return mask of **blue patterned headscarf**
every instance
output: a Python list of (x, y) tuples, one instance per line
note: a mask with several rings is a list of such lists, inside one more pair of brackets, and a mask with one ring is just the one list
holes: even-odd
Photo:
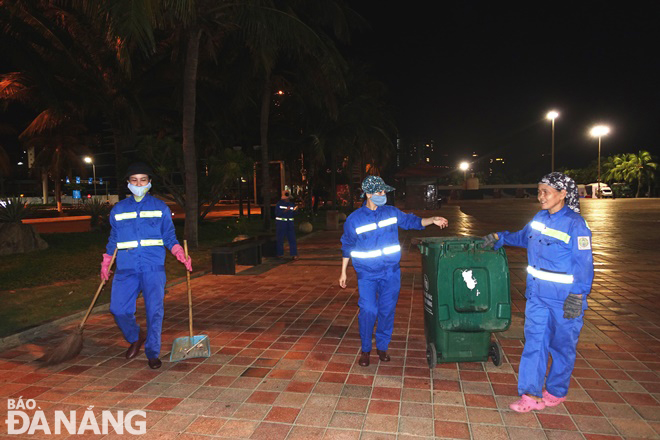
[(559, 191), (566, 190), (565, 204), (572, 210), (577, 213), (580, 213), (579, 198), (578, 190), (574, 180), (565, 174), (558, 172), (553, 172), (546, 175), (540, 180), (539, 184), (545, 184)]
[(363, 192), (362, 197), (366, 194), (372, 194), (377, 193), (381, 191), (389, 192), (394, 190), (395, 188), (385, 184), (384, 180), (380, 176), (369, 175), (364, 179), (362, 183), (361, 188)]

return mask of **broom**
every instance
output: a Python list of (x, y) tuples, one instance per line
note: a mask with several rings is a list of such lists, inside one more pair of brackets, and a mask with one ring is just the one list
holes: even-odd
[[(43, 366), (48, 366), (55, 365), (75, 357), (80, 353), (83, 347), (83, 330), (85, 323), (89, 316), (107, 280), (102, 280), (83, 319), (74, 332), (70, 334), (56, 347), (46, 352), (38, 361), (42, 362)], [(115, 249), (110, 262), (110, 268), (112, 267), (116, 257), (117, 249)]]

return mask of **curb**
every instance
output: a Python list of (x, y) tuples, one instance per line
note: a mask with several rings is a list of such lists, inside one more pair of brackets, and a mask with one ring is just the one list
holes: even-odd
[[(74, 314), (57, 319), (5, 337), (0, 339), (0, 351), (6, 350), (40, 337), (46, 336), (54, 332), (59, 330), (66, 325), (83, 318), (86, 313), (86, 309)], [(90, 316), (108, 311), (110, 304), (106, 303), (97, 306), (92, 309)], [(186, 282), (186, 277), (180, 277), (166, 284), (165, 288), (169, 288)], [(191, 280), (211, 273), (211, 271), (203, 271), (191, 276)]]

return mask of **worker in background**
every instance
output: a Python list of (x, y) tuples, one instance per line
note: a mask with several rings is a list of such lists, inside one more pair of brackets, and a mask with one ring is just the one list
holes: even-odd
[[(126, 353), (126, 359), (135, 359), (144, 343), (149, 367), (155, 369), (160, 368), (161, 331), (164, 314), (164, 306), (163, 302), (166, 281), (165, 264), (166, 248), (184, 265), (188, 271), (192, 271), (191, 257), (186, 258), (184, 250), (177, 241), (170, 209), (164, 202), (151, 196), (148, 192), (151, 187), (153, 173), (150, 167), (143, 163), (133, 163), (128, 168), (126, 175), (129, 189), (133, 195), (115, 204), (110, 214), (111, 232), (102, 262), (101, 275), (102, 280), (109, 280), (111, 256), (117, 248), (116, 269), (112, 285), (110, 310), (125, 339), (130, 345)], [(135, 319), (136, 303), (139, 292), (143, 295), (146, 311), (147, 328), (145, 333), (140, 327)]]
[[(518, 392), (521, 398), (509, 406), (516, 412), (526, 412), (557, 406), (565, 400), (575, 362), (577, 345), (587, 304), (587, 296), (590, 292), (594, 275), (590, 228), (580, 214), (578, 189), (573, 179), (559, 172), (552, 172), (541, 179), (538, 186), (538, 198), (542, 210), (520, 231), (512, 233), (507, 231), (490, 234), (485, 237), (484, 247), (508, 245), (527, 248), (528, 261), (527, 274), (525, 322), (524, 328), (525, 342), (518, 373)], [(546, 375), (549, 354), (552, 358), (552, 364)]]
[(341, 288), (346, 288), (348, 263), (351, 258), (357, 275), (359, 295), (359, 327), (362, 344), (359, 366), (369, 366), (374, 325), (377, 321), (375, 337), (378, 357), (383, 362), (391, 361), (388, 349), (393, 329), (395, 309), (399, 294), (401, 283), (400, 265), (401, 251), (398, 236), (398, 228), (421, 230), (432, 224), (442, 228), (448, 226), (448, 221), (442, 217), (421, 218), (415, 215), (404, 213), (394, 206), (386, 205), (387, 197), (386, 193), (395, 190), (390, 186), (386, 185), (382, 178), (375, 176), (367, 176), (362, 183), (362, 196), (367, 198), (362, 207), (350, 214), (346, 220), (342, 237), (342, 266), (339, 281)]
[(279, 259), (284, 253), (284, 240), (287, 239), (289, 244), (289, 253), (293, 260), (297, 260), (298, 256), (294, 222), (294, 217), (297, 212), (297, 206), (292, 202), (290, 190), (283, 190), (281, 199), (277, 204), (275, 209), (276, 229), (276, 255)]

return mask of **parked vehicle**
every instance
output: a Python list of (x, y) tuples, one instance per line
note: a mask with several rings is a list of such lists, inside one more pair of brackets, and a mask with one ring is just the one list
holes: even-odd
[[(613, 194), (611, 189), (606, 183), (600, 182), (602, 183), (592, 183), (585, 186), (586, 192), (588, 194), (584, 197), (601, 198), (612, 198)], [(598, 188), (601, 188), (599, 193)]]

